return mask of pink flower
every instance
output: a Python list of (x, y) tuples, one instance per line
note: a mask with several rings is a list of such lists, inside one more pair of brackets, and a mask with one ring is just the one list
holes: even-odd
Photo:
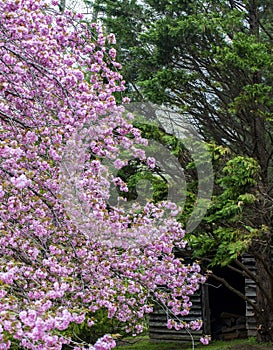
[(116, 169), (120, 169), (127, 165), (127, 161), (124, 161), (120, 159), (118, 159), (114, 161), (114, 165)]
[(156, 165), (156, 162), (154, 158), (152, 157), (148, 157), (146, 160), (147, 165), (151, 168), (154, 169)]
[(12, 176), (11, 181), (16, 188), (21, 189), (26, 188), (24, 187), (30, 186), (28, 185), (32, 182), (23, 174), (21, 175), (17, 178), (13, 177)]
[(210, 336), (206, 335), (200, 338), (200, 342), (204, 345), (208, 345), (211, 338)]
[(116, 41), (115, 34), (111, 33), (107, 36), (108, 43), (111, 44), (116, 44)]
[(113, 59), (117, 58), (116, 57), (116, 50), (113, 48), (111, 48), (108, 53), (109, 53), (110, 57)]
[(5, 193), (2, 186), (0, 184), (0, 198), (3, 198), (5, 194)]

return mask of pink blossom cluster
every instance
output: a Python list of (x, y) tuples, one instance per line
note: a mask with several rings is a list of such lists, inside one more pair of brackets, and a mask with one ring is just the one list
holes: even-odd
[[(111, 158), (118, 168), (121, 164), (119, 157), (119, 147), (130, 149), (141, 158), (146, 157), (138, 147), (139, 143), (146, 144), (140, 134), (123, 115), (124, 107), (116, 104), (114, 94), (124, 91), (124, 82), (119, 70), (121, 65), (115, 61), (114, 35), (104, 36), (102, 28), (98, 25), (85, 23), (80, 15), (67, 11), (62, 14), (56, 12), (46, 0), (0, 0), (0, 233), (0, 349), (10, 349), (14, 342), (24, 349), (49, 350), (61, 349), (63, 344), (68, 344), (75, 349), (107, 350), (115, 347), (115, 341), (107, 334), (93, 345), (82, 342), (76, 344), (67, 332), (72, 323), (81, 324), (86, 321), (87, 315), (106, 308), (110, 317), (126, 323), (128, 332), (137, 333), (142, 331), (141, 322), (145, 314), (152, 312), (152, 301), (158, 301), (172, 316), (185, 316), (190, 310), (190, 297), (205, 280), (198, 265), (185, 265), (173, 255), (174, 245), (184, 246), (184, 231), (171, 215), (168, 220), (162, 219), (167, 205), (155, 206), (147, 205), (142, 212), (132, 210), (130, 215), (116, 208), (109, 211), (107, 205), (111, 180), (101, 161), (102, 157)], [(71, 189), (79, 185), (81, 192), (74, 209), (88, 208), (88, 227), (81, 230), (81, 226), (76, 225), (66, 208), (62, 193), (61, 167), (64, 155), (64, 149), (74, 132), (80, 129), (92, 140), (88, 145), (90, 151), (89, 158), (79, 150), (74, 150), (78, 157), (86, 157), (80, 178), (76, 177), (72, 164), (70, 168)], [(146, 237), (153, 237), (137, 245), (119, 246), (108, 244), (112, 237), (119, 237), (122, 243), (125, 238)], [(198, 326), (194, 323), (187, 326), (194, 329)], [(152, 168), (154, 161), (149, 158), (148, 162)], [(161, 220), (161, 225), (154, 225), (155, 221)], [(93, 321), (88, 323), (92, 332)]]

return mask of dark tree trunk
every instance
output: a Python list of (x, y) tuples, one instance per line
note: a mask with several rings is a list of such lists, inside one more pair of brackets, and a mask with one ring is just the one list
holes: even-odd
[[(256, 261), (256, 302), (257, 308), (255, 313), (257, 324), (257, 340), (261, 342), (273, 342), (273, 275), (272, 252), (272, 234), (269, 229), (267, 231), (265, 227), (271, 227), (272, 223), (269, 215), (267, 206), (265, 206), (264, 211), (256, 221), (260, 221), (260, 228), (264, 227), (264, 232), (261, 233), (253, 247), (253, 255)], [(271, 153), (267, 150), (265, 137), (266, 133), (265, 122), (259, 115), (254, 118), (254, 130), (253, 135), (256, 141), (255, 146), (254, 157), (258, 160), (261, 167), (261, 176), (263, 192), (268, 194), (267, 189), (271, 187), (270, 181), (268, 178), (268, 166)], [(249, 16), (250, 34), (255, 35), (258, 40), (260, 39), (259, 1), (255, 0), (249, 0), (247, 7)], [(261, 72), (256, 72), (253, 76), (253, 84), (262, 84)], [(258, 110), (263, 110), (263, 106), (259, 106)], [(271, 198), (267, 194), (266, 198)]]

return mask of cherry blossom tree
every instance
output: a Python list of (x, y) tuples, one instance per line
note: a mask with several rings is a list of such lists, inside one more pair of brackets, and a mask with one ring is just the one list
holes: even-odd
[[(174, 246), (185, 247), (184, 232), (174, 216), (176, 211), (175, 205), (167, 202), (156, 205), (148, 203), (141, 209), (132, 207), (130, 212), (108, 205), (111, 184), (122, 185), (119, 178), (113, 178), (101, 160), (109, 158), (118, 169), (123, 164), (119, 157), (120, 149), (131, 149), (135, 156), (143, 155), (137, 148), (146, 142), (130, 122), (131, 116), (124, 116), (124, 106), (117, 103), (115, 97), (124, 91), (124, 82), (120, 73), (120, 64), (115, 61), (115, 38), (112, 34), (105, 37), (99, 25), (86, 23), (81, 16), (66, 10), (61, 14), (53, 9), (59, 3), (53, 0), (51, 4), (42, 0), (0, 0), (0, 202), (0, 349), (10, 349), (15, 345), (27, 349), (61, 349), (64, 343), (75, 349), (90, 349), (103, 350), (115, 348), (115, 340), (107, 334), (93, 345), (81, 341), (75, 342), (70, 336), (68, 331), (71, 324), (87, 323), (91, 331), (95, 320), (87, 317), (101, 309), (108, 310), (108, 317), (117, 319), (125, 323), (127, 332), (136, 334), (142, 331), (141, 321), (145, 315), (151, 312), (153, 303), (158, 302), (169, 315), (168, 327), (195, 329), (200, 329), (202, 323), (199, 319), (187, 324), (179, 318), (188, 314), (191, 306), (190, 297), (205, 280), (197, 264), (187, 265), (173, 255)], [(68, 150), (74, 147), (73, 137), (79, 134), (78, 130), (89, 131), (88, 152), (83, 153), (84, 165), (80, 177), (73, 177), (73, 169), (67, 161)], [(85, 206), (89, 209), (84, 227), (74, 220), (74, 214)], [(66, 188), (81, 190), (79, 195), (65, 198)], [(65, 184), (64, 165), (72, 181)], [(67, 205), (75, 198), (79, 199), (78, 207)], [(81, 155), (80, 151), (74, 149), (75, 153)]]

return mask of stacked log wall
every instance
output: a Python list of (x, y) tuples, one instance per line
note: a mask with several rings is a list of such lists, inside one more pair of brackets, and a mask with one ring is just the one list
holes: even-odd
[[(247, 336), (249, 337), (258, 335), (257, 334), (257, 327), (253, 309), (252, 306), (247, 303), (246, 306), (246, 316)], [(255, 303), (256, 299), (256, 286), (255, 282), (251, 279), (246, 277), (245, 280), (245, 294), (251, 301)], [(243, 264), (249, 269), (251, 273), (256, 274), (255, 260), (252, 256), (248, 255), (244, 255), (243, 258)]]
[[(159, 307), (156, 307), (149, 319), (149, 335), (151, 340), (156, 341), (171, 341), (175, 342), (182, 341), (184, 342), (191, 341), (191, 337), (198, 342), (203, 333), (203, 330), (197, 331), (190, 331), (190, 335), (187, 330), (183, 329), (178, 331), (174, 329), (167, 329), (167, 322), (168, 318), (165, 311)], [(200, 292), (191, 297), (192, 307), (189, 315), (182, 318), (181, 319), (187, 323), (194, 320), (199, 319), (203, 319), (202, 310), (201, 294)]]
[[(254, 336), (254, 338), (257, 334), (257, 326), (256, 322), (253, 308), (248, 304), (246, 306), (246, 315), (247, 325), (248, 337)], [(256, 301), (256, 286), (255, 282), (251, 279), (246, 277), (245, 282), (245, 294), (254, 304)], [(249, 270), (253, 275), (256, 275), (256, 270), (255, 259), (250, 255), (244, 255), (243, 258), (243, 263)], [(272, 263), (273, 261), (273, 249), (272, 251)]]

